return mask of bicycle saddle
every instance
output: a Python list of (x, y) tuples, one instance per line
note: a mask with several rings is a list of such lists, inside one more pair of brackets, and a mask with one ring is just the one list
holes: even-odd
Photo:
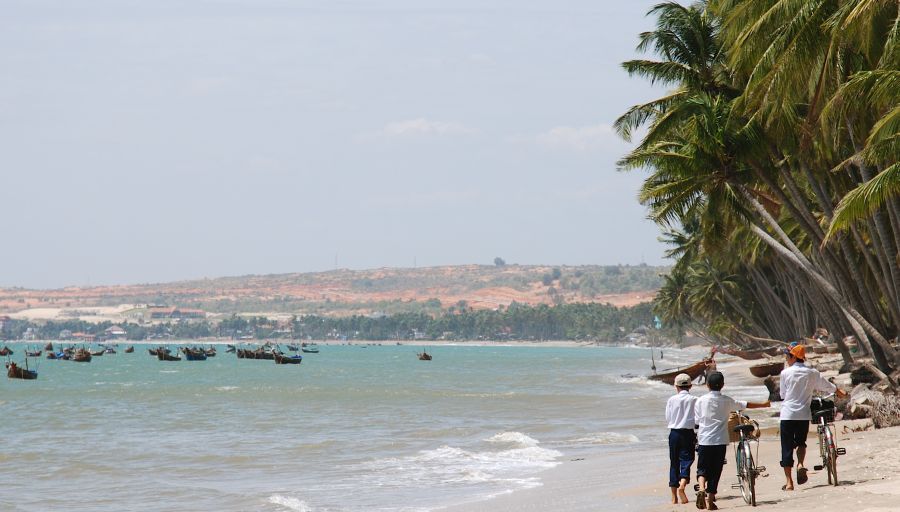
[(755, 426), (753, 425), (745, 424), (743, 425), (739, 425), (733, 428), (734, 433), (735, 432), (742, 432), (747, 436), (748, 436), (755, 430)]
[(823, 416), (827, 419), (826, 420), (830, 417), (833, 412), (829, 409), (826, 409), (822, 410), (816, 411), (812, 413), (813, 420), (816, 421), (821, 417)]

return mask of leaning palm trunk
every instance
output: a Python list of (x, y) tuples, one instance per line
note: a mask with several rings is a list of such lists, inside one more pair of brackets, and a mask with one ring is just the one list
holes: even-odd
[[(799, 257), (789, 249), (780, 243), (759, 226), (751, 223), (751, 230), (778, 254), (794, 264), (808, 275), (830, 299), (834, 301), (842, 310), (853, 327), (861, 343), (865, 344), (867, 349), (874, 357), (879, 368), (886, 373), (892, 371), (892, 365), (900, 363), (886, 339), (855, 309), (847, 302), (834, 286), (811, 266), (808, 261)], [(873, 348), (869, 342), (868, 334), (879, 346), (884, 353), (881, 353)]]
[[(776, 252), (792, 262), (809, 275), (828, 297), (837, 303), (850, 320), (862, 342), (867, 343), (865, 334), (869, 334), (883, 353), (873, 347), (870, 351), (882, 370), (888, 372), (892, 369), (892, 365), (900, 365), (900, 357), (880, 332), (855, 308), (850, 304), (831, 282), (821, 275), (784, 232), (775, 220), (756, 199), (751, 195), (747, 189), (741, 186), (739, 190), (746, 199), (773, 230), (777, 233), (784, 243), (780, 243), (764, 230), (755, 224), (751, 222), (751, 230)], [(857, 329), (856, 323), (862, 330)]]

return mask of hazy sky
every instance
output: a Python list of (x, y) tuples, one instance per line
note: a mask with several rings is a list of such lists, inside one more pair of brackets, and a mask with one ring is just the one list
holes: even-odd
[(390, 266), (490, 263), (496, 255), (513, 264), (664, 264), (657, 230), (635, 198), (643, 173), (617, 173), (614, 162), (627, 148), (609, 126), (629, 106), (661, 94), (639, 79), (628, 78), (618, 64), (634, 56), (638, 33), (653, 26), (645, 12), (655, 1), (467, 0), (379, 0), (359, 1), (229, 0), (4, 0), (0, 12), (0, 207), (3, 211), (0, 286), (57, 287), (68, 285), (156, 282), (189, 278)]

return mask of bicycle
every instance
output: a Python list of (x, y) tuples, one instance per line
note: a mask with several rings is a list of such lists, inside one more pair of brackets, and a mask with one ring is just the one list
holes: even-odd
[(828, 484), (838, 486), (837, 467), (837, 457), (846, 454), (846, 449), (836, 447), (834, 426), (835, 406), (833, 400), (828, 400), (835, 395), (833, 393), (824, 397), (814, 397), (811, 403), (812, 422), (817, 424), (817, 432), (820, 455), (822, 459), (822, 464), (813, 466), (816, 471), (827, 470)]
[[(744, 423), (732, 428), (734, 432), (738, 433), (739, 437), (735, 449), (735, 457), (737, 470), (738, 484), (731, 485), (733, 489), (739, 488), (743, 498), (746, 503), (754, 507), (756, 506), (756, 490), (755, 485), (757, 477), (766, 471), (765, 466), (756, 466), (751, 448), (750, 442), (755, 440), (757, 444), (757, 455), (758, 453), (758, 439), (749, 436), (759, 427), (756, 424)], [(750, 421), (749, 417), (742, 415), (742, 421)]]

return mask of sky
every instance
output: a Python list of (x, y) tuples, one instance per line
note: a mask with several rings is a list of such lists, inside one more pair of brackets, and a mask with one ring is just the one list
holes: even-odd
[(549, 0), (321, 0), (4, 0), (0, 22), (0, 210), (3, 214), (0, 285), (33, 288), (159, 282), (234, 275), (462, 264), (491, 264), (496, 256), (516, 264), (666, 264), (658, 230), (636, 198), (644, 172), (618, 172), (615, 163), (630, 147), (611, 130), (612, 122), (632, 105), (660, 96), (663, 91), (621, 70), (620, 62), (636, 57), (637, 34), (653, 27), (645, 13), (657, 1)]

